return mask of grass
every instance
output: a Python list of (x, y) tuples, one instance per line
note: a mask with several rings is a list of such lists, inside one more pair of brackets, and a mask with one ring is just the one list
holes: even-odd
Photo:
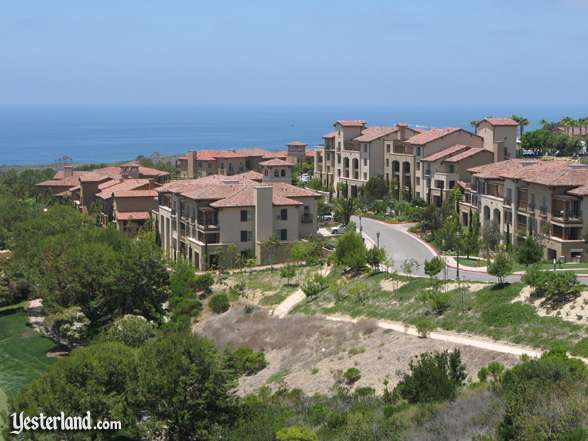
[[(4, 393), (4, 397), (12, 397), (19, 391), (21, 387), (45, 372), (48, 367), (55, 360), (46, 356), (47, 352), (55, 348), (55, 344), (49, 339), (41, 336), (28, 326), (26, 316), (21, 305), (0, 308), (0, 367), (0, 388)], [(2, 407), (3, 401), (0, 393), (0, 410)]]
[[(412, 278), (396, 277), (401, 281), (407, 282), (394, 292), (383, 290), (379, 284), (388, 275), (381, 273), (348, 279), (336, 284), (332, 283), (330, 287), (313, 300), (306, 300), (293, 311), (306, 314), (346, 314), (351, 316), (393, 320), (415, 325), (419, 319), (425, 318), (431, 320), (437, 328), (458, 332), (491, 337), (495, 339), (547, 349), (561, 347), (582, 356), (588, 356), (588, 327), (566, 321), (556, 317), (543, 317), (538, 315), (532, 306), (513, 301), (523, 287), (523, 283), (515, 283), (501, 287), (490, 285), (475, 293), (470, 293), (461, 289), (454, 289), (446, 293), (448, 305), (442, 314), (435, 313), (430, 300), (434, 292), (429, 290), (435, 282), (424, 278)], [(359, 283), (368, 296), (357, 296)]]
[(287, 369), (281, 369), (274, 373), (267, 379), (266, 384), (271, 385), (269, 384), (274, 384), (283, 382), (285, 378), (288, 374), (289, 373)]
[(458, 260), (461, 266), (462, 265), (472, 267), (484, 267), (488, 264), (485, 260), (462, 258), (461, 256)]
[[(583, 262), (581, 263), (569, 263), (557, 264), (556, 267), (559, 270), (567, 270), (572, 271), (579, 274), (584, 274), (588, 273), (588, 263)], [(460, 257), (459, 260), (460, 265), (472, 267), (485, 267), (488, 262), (483, 259), (468, 259), (464, 257)], [(524, 265), (514, 262), (514, 272), (524, 271), (528, 268)], [(548, 262), (544, 262), (540, 264), (540, 268), (547, 270), (553, 270), (553, 264)]]

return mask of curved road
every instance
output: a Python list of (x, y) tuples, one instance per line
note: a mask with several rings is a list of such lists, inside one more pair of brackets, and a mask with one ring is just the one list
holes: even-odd
[[(380, 232), (379, 244), (386, 252), (387, 256), (393, 258), (395, 269), (400, 270), (403, 261), (410, 258), (414, 259), (418, 262), (419, 267), (414, 274), (424, 275), (424, 261), (436, 256), (435, 251), (413, 235), (407, 231), (410, 226), (415, 224), (390, 224), (372, 219), (363, 217), (361, 219), (361, 226), (358, 216), (353, 216), (352, 220), (356, 223), (357, 227), (361, 229), (374, 243), (377, 243), (377, 233)], [(496, 278), (485, 273), (470, 271), (465, 271), (460, 268), (460, 279), (489, 282), (496, 282)], [(456, 269), (452, 268), (447, 268), (447, 277), (451, 279), (457, 279)], [(506, 278), (507, 281), (512, 282), (520, 280), (520, 275), (513, 275)], [(439, 277), (444, 277), (443, 273)]]

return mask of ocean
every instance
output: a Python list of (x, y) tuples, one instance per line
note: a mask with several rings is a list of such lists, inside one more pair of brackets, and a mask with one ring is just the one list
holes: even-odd
[(0, 165), (52, 164), (67, 156), (75, 163), (112, 162), (133, 159), (138, 155), (148, 156), (156, 152), (164, 156), (184, 153), (188, 149), (216, 149), (250, 147), (254, 146), (277, 150), (284, 149), (288, 141), (299, 140), (313, 146), (322, 143), (322, 135), (332, 130), (332, 123), (338, 119), (364, 119), (371, 125), (392, 125), (398, 121), (422, 127), (441, 127), (445, 126), (470, 128), (470, 121), (490, 115), (501, 116), (515, 113), (523, 115), (531, 121), (529, 128), (537, 127), (541, 118), (556, 119), (568, 114), (575, 116), (587, 114), (569, 109), (552, 109), (548, 111), (535, 108), (526, 110), (489, 108), (468, 109), (464, 108), (415, 108), (352, 106), (331, 107), (333, 108), (301, 107), (163, 107), (143, 108), (121, 107), (67, 108), (0, 108)]

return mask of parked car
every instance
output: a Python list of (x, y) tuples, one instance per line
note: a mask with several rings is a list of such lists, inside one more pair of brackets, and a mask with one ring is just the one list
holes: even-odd
[(319, 216), (319, 221), (322, 222), (332, 222), (334, 219), (334, 217), (332, 213), (330, 214), (324, 214)]
[(309, 174), (308, 173), (304, 173), (300, 175), (299, 180), (299, 181), (303, 183), (307, 183), (310, 182), (311, 178)]
[(343, 234), (345, 231), (345, 226), (341, 224), (335, 227), (332, 227), (330, 231), (332, 235), (336, 235)]

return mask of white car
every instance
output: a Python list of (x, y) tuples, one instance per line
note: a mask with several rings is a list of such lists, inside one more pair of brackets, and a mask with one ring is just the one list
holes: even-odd
[(331, 222), (335, 219), (334, 218), (333, 214), (324, 214), (320, 216), (319, 219), (322, 222)]
[(299, 181), (303, 183), (308, 183), (311, 179), (309, 174), (305, 173), (301, 175), (300, 174)]
[(335, 227), (332, 227), (330, 231), (332, 235), (336, 235), (343, 234), (345, 231), (345, 226), (341, 224)]

